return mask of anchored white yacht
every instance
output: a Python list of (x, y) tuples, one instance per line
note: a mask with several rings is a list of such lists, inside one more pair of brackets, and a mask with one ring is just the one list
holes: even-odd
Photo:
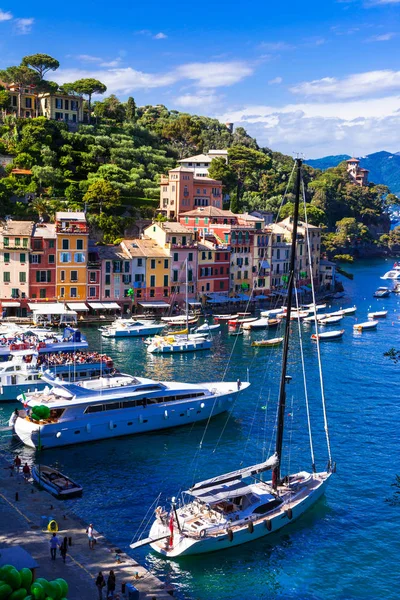
[(166, 326), (166, 323), (156, 323), (152, 321), (141, 322), (140, 320), (126, 319), (118, 319), (110, 326), (101, 328), (100, 330), (103, 337), (111, 338), (130, 337), (141, 337), (160, 334)]
[[(42, 379), (49, 385), (44, 391), (32, 393), (18, 398), (26, 406), (27, 412), (22, 409), (14, 424), (14, 431), (24, 444), (31, 447), (44, 449), (164, 429), (204, 420), (228, 410), (236, 394), (251, 384), (245, 382), (238, 386), (236, 382), (214, 382), (199, 384), (168, 382), (160, 382), (145, 378), (119, 374), (83, 381), (78, 384), (64, 382), (46, 373)], [(35, 409), (38, 405), (48, 407), (49, 416), (45, 419), (35, 419)]]

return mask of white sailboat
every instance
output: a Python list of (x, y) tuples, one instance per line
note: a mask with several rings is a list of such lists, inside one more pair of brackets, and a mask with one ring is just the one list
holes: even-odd
[[(289, 343), (292, 325), (290, 321), (295, 278), (295, 264), (300, 185), (301, 159), (296, 159), (297, 174), (296, 197), (293, 224), (293, 233), (287, 297), (288, 301), (278, 407), (275, 453), (266, 461), (199, 482), (183, 493), (180, 502), (173, 498), (171, 512), (157, 506), (148, 539), (139, 540), (130, 545), (132, 549), (148, 544), (160, 555), (169, 558), (213, 552), (247, 543), (281, 529), (298, 518), (322, 496), (333, 471), (326, 414), (323, 383), (321, 378), (322, 400), (329, 461), (326, 471), (316, 472), (311, 433), (310, 429), (310, 442), (312, 471), (282, 474), (283, 445), (286, 399), (286, 386), (291, 378), (287, 374)], [(271, 470), (273, 475), (271, 481), (264, 481), (259, 475)]]
[(186, 312), (185, 317), (186, 333), (181, 335), (174, 335), (172, 331), (169, 335), (156, 337), (147, 346), (147, 352), (151, 354), (159, 354), (164, 355), (176, 353), (180, 353), (210, 350), (212, 343), (212, 339), (209, 331), (201, 332), (197, 334), (189, 334), (189, 325), (190, 321), (188, 313), (188, 262), (186, 259), (185, 264), (186, 290), (186, 296), (185, 300)]

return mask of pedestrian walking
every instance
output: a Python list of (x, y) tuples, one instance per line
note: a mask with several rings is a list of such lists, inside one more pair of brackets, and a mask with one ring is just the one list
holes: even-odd
[(50, 548), (51, 558), (52, 560), (56, 560), (56, 558), (57, 548), (60, 547), (60, 541), (55, 532), (54, 532), (51, 537), (49, 542), (50, 544)]
[(30, 469), (27, 463), (26, 462), (22, 470), (23, 471), (23, 475), (26, 482), (27, 482), (30, 476)]
[(60, 553), (64, 563), (66, 562), (66, 558), (68, 546), (68, 541), (67, 537), (64, 537), (63, 541), (60, 546)]
[(88, 528), (87, 531), (89, 547), (90, 549), (94, 549), (94, 532), (93, 525), (94, 524), (90, 523)]
[(17, 472), (18, 474), (20, 469), (22, 462), (21, 464), (21, 459), (18, 454), (14, 460), (14, 464)]
[(116, 585), (116, 578), (113, 570), (111, 570), (108, 577), (107, 584), (107, 599), (113, 599)]
[(99, 598), (99, 600), (103, 600), (103, 589), (106, 585), (105, 579), (101, 571), (100, 571), (96, 579), (96, 581), (95, 583), (98, 590)]
[(241, 381), (239, 377), (237, 380), (237, 389), (240, 390), (241, 388), (241, 384), (242, 386)]

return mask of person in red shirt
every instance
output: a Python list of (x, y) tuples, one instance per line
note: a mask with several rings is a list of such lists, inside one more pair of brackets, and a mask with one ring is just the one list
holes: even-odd
[(19, 456), (20, 455), (17, 455), (14, 460), (14, 464), (17, 472), (18, 474), (21, 466), (21, 460)]
[(27, 463), (26, 462), (22, 470), (23, 472), (24, 477), (25, 481), (28, 481), (30, 474), (30, 469)]

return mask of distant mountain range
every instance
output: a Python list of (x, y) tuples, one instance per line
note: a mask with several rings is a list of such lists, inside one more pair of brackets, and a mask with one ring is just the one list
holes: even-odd
[[(360, 160), (360, 166), (369, 170), (369, 181), (374, 183), (387, 185), (392, 193), (400, 197), (400, 152), (392, 153), (381, 151), (362, 157), (358, 157)], [(315, 168), (325, 170), (331, 167), (335, 167), (341, 162), (352, 157), (348, 155), (337, 155), (333, 156), (328, 156), (318, 159), (306, 160), (305, 163)]]

